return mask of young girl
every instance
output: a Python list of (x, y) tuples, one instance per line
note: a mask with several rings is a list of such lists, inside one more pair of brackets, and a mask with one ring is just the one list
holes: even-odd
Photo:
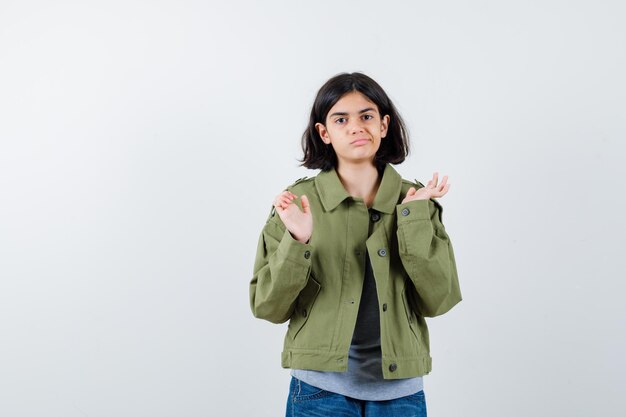
[(434, 199), (444, 196), (450, 188), (445, 175), (440, 183), (437, 172), (426, 185), (403, 180), (391, 165), (403, 162), (410, 149), (403, 121), (385, 92), (375, 81), (360, 72), (332, 77), (319, 90), (312, 108), (309, 124), (302, 138), (304, 167), (322, 170), (315, 178), (298, 180), (275, 198), (272, 210), (260, 236), (250, 288), (251, 308), (255, 316), (276, 323), (289, 322), (282, 355), (282, 367), (293, 369), (286, 416), (427, 416), (421, 377), (431, 371), (428, 330), (424, 318), (438, 316), (450, 310), (461, 298), (453, 250), (442, 221), (442, 206)]

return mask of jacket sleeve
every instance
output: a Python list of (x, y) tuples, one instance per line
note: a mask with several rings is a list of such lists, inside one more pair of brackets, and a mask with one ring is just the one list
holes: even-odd
[(462, 300), (458, 279), (454, 254), (452, 246), (441, 219), (442, 209), (440, 204), (434, 200), (416, 200), (396, 206), (397, 216), (397, 234), (400, 257), (403, 265), (414, 285), (417, 295), (417, 307), (421, 315), (425, 317), (434, 317), (445, 313)]
[(292, 315), (298, 295), (307, 284), (311, 268), (312, 248), (310, 244), (304, 244), (294, 239), (285, 227), (277, 214), (273, 212), (263, 229), (259, 239), (254, 266), (253, 277), (250, 283), (250, 305), (254, 316), (275, 323), (282, 323), (288, 320)]

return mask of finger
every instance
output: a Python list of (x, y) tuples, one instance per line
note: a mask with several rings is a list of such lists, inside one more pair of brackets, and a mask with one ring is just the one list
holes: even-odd
[(438, 178), (438, 172), (434, 172), (433, 174), (432, 185), (433, 188), (437, 186)]
[(288, 198), (288, 196), (289, 192), (285, 191), (284, 191), (275, 197), (274, 201), (274, 205), (278, 205), (284, 198)]
[(284, 198), (288, 198), (292, 200), (296, 198), (297, 198), (297, 196), (289, 191), (283, 191), (279, 196)]
[(412, 196), (416, 193), (416, 189), (414, 187), (410, 187), (406, 195), (407, 197)]
[(445, 195), (448, 191), (450, 187), (450, 184), (446, 184), (446, 186), (440, 191), (436, 192), (435, 197), (441, 197)]
[(442, 181), (438, 188), (441, 190), (445, 187), (448, 177), (447, 175), (445, 176), (444, 176)]
[(310, 208), (309, 201), (306, 195), (302, 195), (301, 198), (301, 203), (303, 212), (308, 214), (309, 212), (310, 214)]
[(275, 200), (274, 205), (275, 207), (279, 207), (283, 209), (287, 208), (288, 206), (291, 202), (288, 198), (280, 196)]

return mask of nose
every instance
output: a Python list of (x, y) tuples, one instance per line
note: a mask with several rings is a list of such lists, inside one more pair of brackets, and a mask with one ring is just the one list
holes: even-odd
[(349, 132), (352, 134), (362, 133), (364, 130), (362, 125), (362, 121), (358, 118), (354, 119), (354, 118), (350, 121), (349, 128)]

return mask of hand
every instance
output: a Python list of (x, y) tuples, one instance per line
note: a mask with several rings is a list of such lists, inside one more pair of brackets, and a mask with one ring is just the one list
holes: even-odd
[(444, 196), (448, 191), (451, 185), (447, 183), (448, 176), (444, 176), (441, 184), (438, 184), (438, 174), (436, 171), (433, 176), (433, 179), (428, 182), (426, 186), (417, 190), (413, 187), (410, 188), (402, 202), (403, 203), (416, 200), (427, 200), (431, 198), (435, 198)]
[(305, 194), (301, 196), (302, 211), (293, 201), (298, 197), (289, 191), (284, 191), (275, 198), (274, 205), (276, 211), (285, 225), (293, 237), (301, 243), (307, 243), (312, 235), (313, 222), (308, 199)]

